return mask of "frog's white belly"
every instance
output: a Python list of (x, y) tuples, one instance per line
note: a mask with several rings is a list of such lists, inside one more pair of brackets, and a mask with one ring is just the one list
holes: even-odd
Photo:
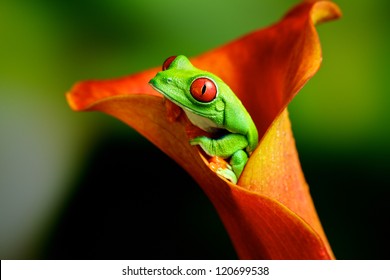
[(209, 119), (184, 109), (184, 111), (191, 122), (191, 123), (205, 131), (210, 132), (214, 132), (220, 128), (214, 123), (214, 122)]

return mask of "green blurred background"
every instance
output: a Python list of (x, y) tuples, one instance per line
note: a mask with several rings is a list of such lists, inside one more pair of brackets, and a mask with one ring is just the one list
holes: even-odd
[[(181, 259), (227, 259), (236, 257), (228, 237), (211, 204), (191, 178), (170, 159), (130, 128), (115, 119), (99, 113), (73, 113), (68, 106), (63, 94), (78, 80), (118, 77), (161, 64), (167, 56), (180, 53), (193, 56), (225, 43), (242, 35), (275, 22), (298, 1), (245, 0), (237, 1), (208, 0), (188, 1), (173, 0), (61, 1), (39, 0), (35, 1), (3, 0), (0, 4), (0, 258), (5, 259)], [(290, 104), (290, 114), (303, 168), (322, 222), (336, 256), (341, 259), (390, 259), (389, 120), (389, 18), (390, 2), (383, 0), (338, 1), (343, 13), (343, 19), (318, 26), (324, 59), (321, 69)]]

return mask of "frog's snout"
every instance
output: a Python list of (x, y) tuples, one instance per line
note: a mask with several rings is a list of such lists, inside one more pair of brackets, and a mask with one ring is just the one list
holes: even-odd
[(158, 84), (155, 78), (154, 78), (150, 80), (148, 84), (155, 90), (159, 92), (160, 92)]
[(149, 81), (149, 85), (150, 85), (157, 91), (163, 94), (164, 94), (165, 89), (167, 84), (166, 78), (158, 73), (157, 72), (156, 76)]
[(148, 84), (152, 85), (150, 86), (155, 86), (155, 78), (151, 78), (153, 79), (149, 80)]
[(168, 85), (173, 83), (173, 79), (172, 77), (168, 77), (165, 75), (161, 74), (161, 72), (160, 72), (156, 74), (156, 76), (149, 81), (149, 84), (153, 86), (153, 87), (157, 87), (165, 85)]

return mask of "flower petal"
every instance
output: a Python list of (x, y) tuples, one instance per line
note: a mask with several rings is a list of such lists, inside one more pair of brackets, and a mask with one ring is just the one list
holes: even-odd
[[(289, 216), (293, 220), (289, 226), (297, 222), (296, 218), (302, 219), (302, 223), (306, 224), (306, 230), (315, 232), (316, 238), (311, 234), (307, 234), (312, 238), (322, 240), (321, 244), (312, 245), (315, 247), (300, 247), (308, 249), (307, 251), (320, 252), (325, 256), (332, 258), (333, 256), (325, 234), (322, 228), (310, 195), (309, 189), (302, 172), (288, 116), (286, 109), (274, 122), (262, 140), (259, 146), (253, 154), (244, 171), (240, 178), (239, 185), (257, 194), (259, 194), (277, 202), (293, 212), (297, 217)], [(290, 251), (293, 248), (299, 250), (299, 245), (289, 244)], [(295, 235), (294, 231), (290, 229), (290, 234)]]
[(133, 94), (137, 94), (141, 93), (147, 95), (162, 96), (151, 88), (148, 83), (151, 78), (160, 70), (156, 66), (156, 68), (141, 72), (137, 74), (116, 79), (83, 81), (75, 84), (71, 90), (66, 94), (67, 100), (72, 109), (78, 111), (88, 110), (93, 104), (102, 100), (115, 96)]
[(320, 44), (314, 24), (340, 17), (340, 11), (334, 3), (326, 1), (312, 1), (300, 4), (290, 11), (281, 21), (270, 27), (249, 34), (226, 45), (206, 53), (196, 58), (192, 61), (198, 68), (207, 70), (219, 76), (226, 81), (240, 99), (256, 123), (260, 138), (264, 134), (278, 114), (280, 114), (295, 95), (314, 74), (318, 69), (322, 60)]

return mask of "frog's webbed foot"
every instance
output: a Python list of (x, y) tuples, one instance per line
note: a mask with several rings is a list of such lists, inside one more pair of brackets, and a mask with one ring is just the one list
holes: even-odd
[(238, 183), (237, 182), (237, 178), (234, 172), (230, 169), (221, 169), (221, 168), (216, 170), (216, 173), (221, 176), (230, 181), (234, 184)]
[(231, 165), (227, 163), (224, 159), (223, 159), (219, 157), (215, 156), (210, 159), (210, 168), (219, 175), (224, 178), (230, 181), (234, 184), (238, 183), (237, 182), (237, 177), (233, 170), (232, 169)]
[[(227, 134), (220, 138), (215, 139), (204, 136), (199, 136), (190, 140), (190, 145), (199, 145), (205, 153), (211, 156), (210, 167), (218, 174), (236, 184), (248, 160), (248, 156), (244, 150), (248, 146), (248, 142), (244, 135), (230, 133), (232, 134)], [(230, 158), (229, 164), (224, 161), (225, 158)]]

